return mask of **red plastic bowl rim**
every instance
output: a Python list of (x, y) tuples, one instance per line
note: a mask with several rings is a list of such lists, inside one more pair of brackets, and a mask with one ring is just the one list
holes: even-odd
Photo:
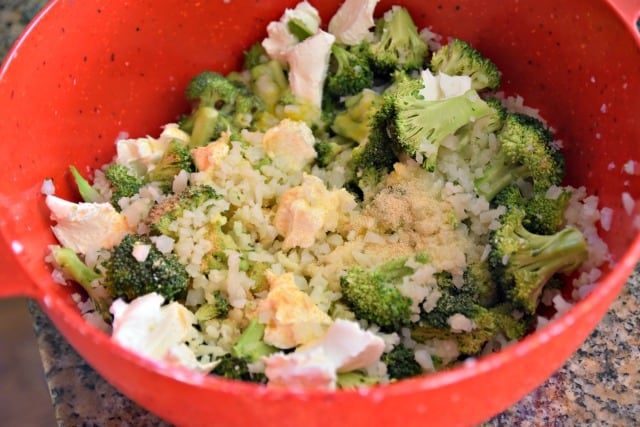
[[(591, 313), (600, 300), (610, 298), (612, 294), (618, 294), (640, 260), (640, 232), (613, 269), (603, 275), (591, 293), (577, 303), (561, 316), (518, 342), (498, 352), (459, 365), (451, 369), (389, 384), (362, 389), (333, 391), (280, 389), (221, 378), (192, 371), (188, 369), (143, 357), (120, 346), (103, 333), (85, 321), (77, 310), (61, 299), (50, 296), (39, 287), (32, 288), (27, 296), (35, 299), (48, 312), (56, 313), (61, 321), (76, 328), (79, 333), (107, 352), (114, 353), (119, 357), (142, 368), (187, 384), (232, 395), (246, 395), (267, 396), (272, 400), (288, 399), (299, 396), (306, 400), (344, 394), (365, 395), (375, 400), (394, 395), (410, 394), (419, 391), (431, 390), (462, 381), (483, 372), (493, 371), (515, 359), (522, 358)], [(640, 9), (634, 0), (604, 0), (620, 17), (640, 50), (640, 33), (636, 28), (636, 22), (640, 17)], [(1, 79), (26, 37), (31, 32), (38, 22), (59, 0), (51, 0), (28, 25), (6, 56), (0, 72)], [(20, 259), (16, 256), (17, 266), (30, 275)], [(6, 242), (12, 241), (2, 227), (0, 233)]]

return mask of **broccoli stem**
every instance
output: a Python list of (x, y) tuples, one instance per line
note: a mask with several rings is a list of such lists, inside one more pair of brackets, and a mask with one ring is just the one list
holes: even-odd
[(101, 201), (102, 197), (100, 193), (82, 176), (76, 168), (72, 165), (73, 166), (69, 166), (70, 171), (73, 177), (81, 197), (83, 201), (92, 203)]
[(194, 148), (206, 145), (210, 142), (215, 132), (217, 121), (219, 114), (215, 108), (206, 106), (200, 106), (196, 113), (189, 145), (190, 148)]
[(100, 288), (93, 288), (93, 282), (101, 277), (97, 272), (87, 266), (72, 249), (58, 246), (52, 246), (51, 253), (57, 265), (63, 272), (69, 278), (83, 287), (92, 301), (93, 301), (97, 311), (108, 324), (112, 321), (112, 317), (109, 311), (109, 307), (111, 302), (107, 296), (100, 293)]

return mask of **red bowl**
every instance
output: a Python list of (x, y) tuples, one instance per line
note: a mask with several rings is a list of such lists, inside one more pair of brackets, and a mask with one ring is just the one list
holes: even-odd
[[(452, 370), (363, 391), (299, 392), (272, 389), (204, 376), (143, 359), (113, 344), (108, 337), (83, 321), (71, 297), (72, 289), (55, 284), (43, 260), (47, 245), (54, 242), (40, 189), (44, 178), (53, 178), (60, 196), (74, 199), (67, 171), (70, 162), (82, 169), (101, 165), (113, 157), (115, 139), (121, 131), (131, 135), (158, 134), (161, 126), (187, 109), (181, 94), (189, 77), (206, 68), (226, 72), (241, 65), (241, 51), (265, 35), (264, 27), (297, 1), (249, 1), (185, 2), (177, 0), (140, 0), (133, 2), (52, 0), (36, 18), (10, 52), (0, 72), (1, 154), (6, 166), (0, 171), (0, 231), (2, 235), (0, 296), (24, 295), (35, 299), (67, 339), (88, 362), (113, 385), (141, 405), (169, 421), (181, 425), (363, 425), (448, 425), (473, 425), (505, 409), (543, 382), (580, 346), (615, 299), (640, 257), (640, 202), (630, 214), (624, 210), (620, 195), (625, 192), (640, 201), (640, 172), (625, 173), (622, 166), (629, 160), (640, 161), (640, 37), (634, 27), (640, 11), (637, 0), (523, 0), (508, 3), (486, 0), (398, 1), (409, 8), (420, 27), (428, 25), (437, 33), (467, 39), (495, 62), (504, 73), (504, 92), (523, 96), (529, 105), (539, 107), (564, 142), (567, 161), (567, 185), (584, 186), (614, 212), (610, 233), (602, 231), (616, 266), (604, 273), (595, 290), (558, 320), (506, 350)], [(335, 11), (340, 1), (315, 2), (325, 20)], [(392, 2), (382, 1), (377, 10), (386, 10)]]

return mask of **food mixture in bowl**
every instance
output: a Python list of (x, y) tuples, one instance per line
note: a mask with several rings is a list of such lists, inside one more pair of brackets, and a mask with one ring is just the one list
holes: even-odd
[(184, 94), (194, 108), (155, 137), (118, 138), (114, 160), (87, 175), (70, 166), (82, 203), (57, 198), (52, 181), (43, 184), (57, 242), (48, 256), (56, 282), (80, 284), (85, 292), (76, 296), (84, 317), (110, 334), (115, 341), (140, 354), (215, 375), (272, 386), (330, 389), (376, 385), (446, 369), (468, 359), (497, 351), (547, 323), (589, 292), (609, 254), (605, 243), (598, 237), (596, 225), (603, 215), (597, 197), (563, 183), (565, 165), (560, 144), (545, 121), (519, 98), (500, 93), (500, 70), (466, 41), (446, 38), (416, 27), (408, 10), (396, 5), (374, 18), (375, 0), (346, 0), (325, 27), (313, 5), (303, 1), (267, 27), (267, 37), (246, 50), (244, 69), (224, 75), (208, 69), (193, 77)]

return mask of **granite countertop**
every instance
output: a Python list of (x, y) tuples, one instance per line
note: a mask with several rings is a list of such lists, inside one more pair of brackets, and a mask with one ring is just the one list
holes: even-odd
[[(572, 426), (576, 425), (603, 426), (634, 426), (640, 424), (640, 318), (640, 264), (619, 297), (596, 329), (578, 351), (547, 381), (515, 405), (487, 422), (485, 426)], [(162, 426), (167, 424), (131, 401), (108, 384), (77, 354), (57, 331), (36, 303), (31, 303), (30, 307), (45, 373), (59, 426), (72, 426), (147, 425)], [(45, 0), (1, 0), (0, 5), (0, 59), (24, 27), (44, 4)]]

